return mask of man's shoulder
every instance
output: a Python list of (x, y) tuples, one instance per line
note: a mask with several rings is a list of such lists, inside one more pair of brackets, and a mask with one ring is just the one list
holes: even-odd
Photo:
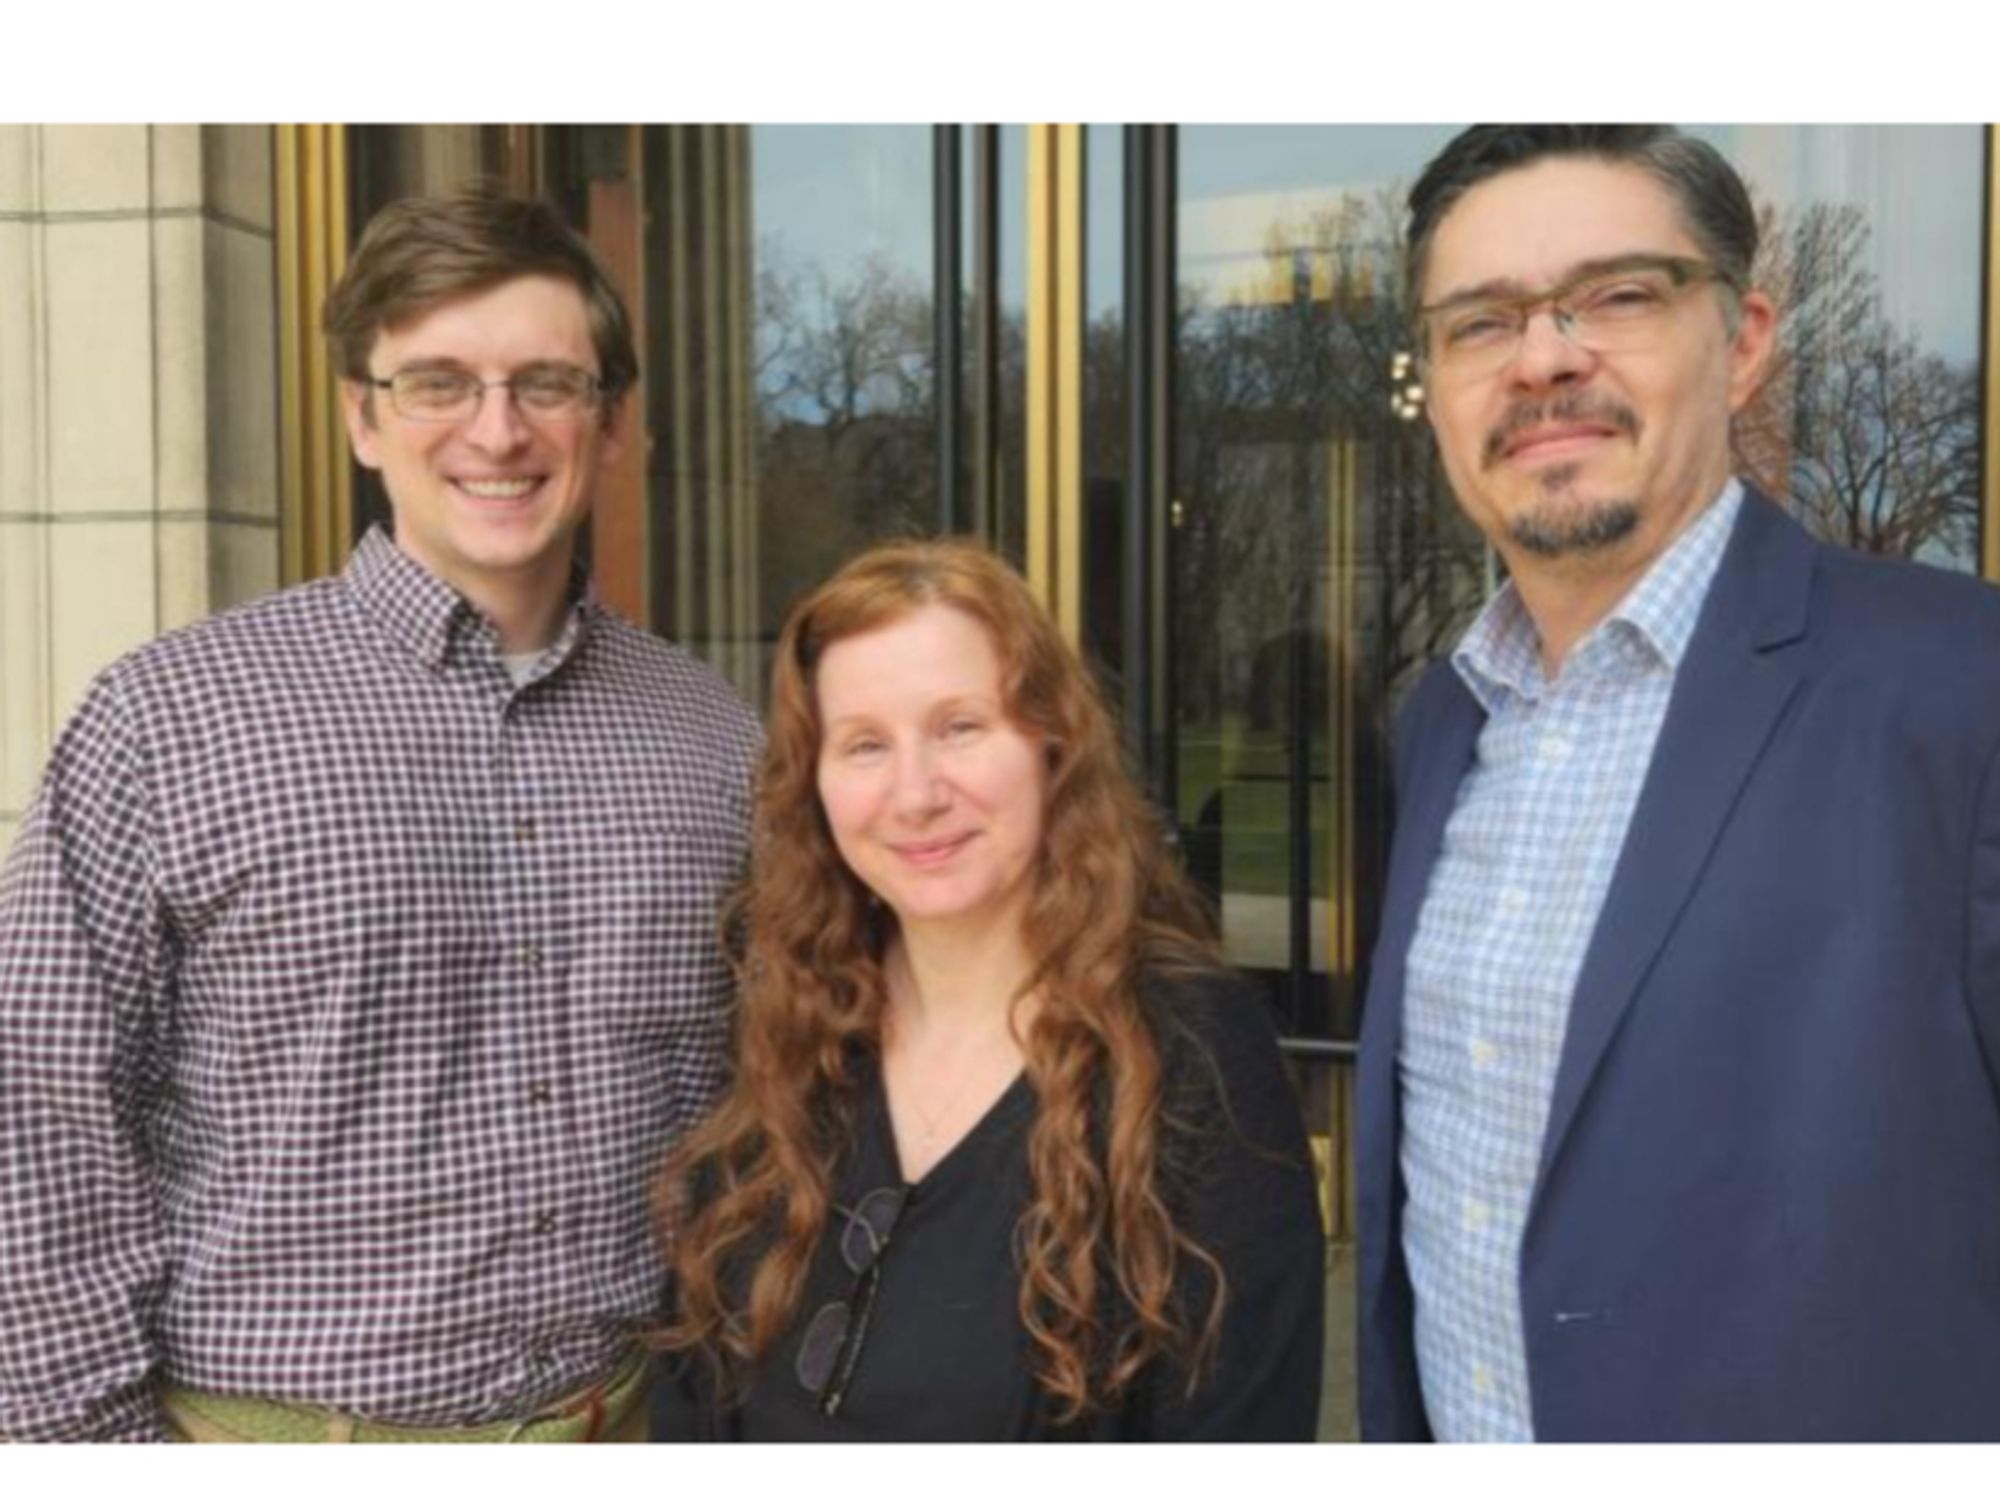
[(228, 698), (286, 690), (324, 649), (329, 624), (339, 607), (336, 580), (323, 579), (262, 596), (168, 631), (126, 651), (94, 674), (58, 733), (49, 758), (52, 773), (71, 760), (137, 752), (131, 747), (147, 742), (157, 754), (165, 744), (192, 745), (191, 725), (212, 726), (221, 719), (212, 706)]
[(1822, 547), (1812, 612), (1829, 656), (1854, 672), (1872, 672), (1911, 689), (1928, 685), (1949, 693), (1982, 695), (1990, 705), (2000, 705), (2000, 588), (1972, 576), (1913, 561), (1866, 555), (1830, 545)]
[(601, 611), (594, 629), (602, 669), (622, 686), (661, 703), (672, 718), (697, 725), (703, 731), (752, 750), (762, 746), (762, 727), (755, 713), (735, 687), (712, 667), (684, 647), (643, 629), (614, 612)]
[(2000, 638), (2000, 588), (1973, 576), (1917, 561), (1864, 554), (1829, 543), (1821, 548), (1821, 576), (1830, 615), (1842, 623), (1861, 622), (1875, 632), (1886, 630), (1922, 635), (1941, 631), (1963, 640), (1968, 634), (1977, 639)]
[(98, 673), (99, 687), (142, 692), (155, 687), (178, 687), (195, 678), (289, 669), (300, 653), (324, 653), (329, 625), (341, 607), (339, 579), (328, 577), (283, 589), (230, 607), (198, 621), (179, 626), (127, 651)]
[(1914, 561), (1863, 554), (1832, 544), (1819, 545), (1810, 599), (1808, 637), (1822, 679), (1856, 710), (1867, 706), (1926, 735), (1967, 736), (1970, 743), (1991, 744), (2000, 732), (2000, 589), (1969, 575)]

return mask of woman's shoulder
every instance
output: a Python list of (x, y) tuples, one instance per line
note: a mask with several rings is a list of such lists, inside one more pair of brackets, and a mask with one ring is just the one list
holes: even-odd
[(1227, 969), (1151, 969), (1139, 981), (1140, 1004), (1160, 1048), (1169, 1110), (1188, 1122), (1233, 1122), (1237, 1134), (1270, 1146), (1303, 1148), (1303, 1130), (1294, 1087), (1282, 1057), (1275, 1020), (1268, 1002), (1251, 984)]
[[(1154, 1399), (1135, 1432), (1153, 1440), (1309, 1440), (1318, 1414), (1325, 1264), (1317, 1186), (1296, 1089), (1282, 1056), (1272, 1008), (1257, 988), (1229, 973), (1152, 975), (1141, 986), (1142, 1004), (1156, 1030), (1167, 1072), (1161, 1124), (1163, 1194), (1179, 1230), (1202, 1249), (1223, 1277), (1223, 1317), (1214, 1360), (1191, 1390), (1179, 1368), (1163, 1368), (1153, 1383)], [(1211, 1283), (1190, 1267), (1190, 1285)]]
[(1170, 1066), (1186, 1064), (1192, 1052), (1207, 1052), (1219, 1064), (1276, 1062), (1280, 1055), (1277, 1029), (1269, 1004), (1244, 977), (1226, 968), (1170, 967), (1156, 966), (1144, 971), (1138, 983), (1140, 1006)]

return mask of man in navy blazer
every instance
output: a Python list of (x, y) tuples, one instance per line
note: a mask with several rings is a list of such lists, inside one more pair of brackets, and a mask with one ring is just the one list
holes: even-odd
[(1454, 493), (1508, 566), (1510, 584), (1412, 695), (1397, 728), (1398, 827), (1362, 1036), (1359, 1088), (1361, 1423), (1368, 1439), (2000, 1439), (2000, 591), (1931, 569), (1865, 558), (1817, 543), (1769, 500), (1730, 477), (1729, 420), (1755, 393), (1775, 337), (1776, 311), (1748, 282), (1758, 226), (1740, 179), (1711, 148), (1662, 127), (1478, 127), (1453, 140), (1412, 191), (1409, 257), (1428, 413)]

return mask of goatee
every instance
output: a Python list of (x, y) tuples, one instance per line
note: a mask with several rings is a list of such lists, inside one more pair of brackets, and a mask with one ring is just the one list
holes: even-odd
[(1544, 559), (1593, 554), (1618, 545), (1635, 532), (1641, 520), (1641, 507), (1631, 499), (1615, 499), (1592, 503), (1563, 498), (1563, 493), (1577, 476), (1575, 468), (1567, 465), (1545, 471), (1539, 478), (1549, 502), (1512, 519), (1507, 526), (1511, 540), (1526, 553)]

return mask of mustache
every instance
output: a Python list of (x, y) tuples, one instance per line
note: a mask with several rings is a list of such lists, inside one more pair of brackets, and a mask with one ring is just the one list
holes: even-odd
[(1572, 392), (1550, 400), (1523, 400), (1512, 406), (1485, 438), (1482, 453), (1482, 468), (1498, 463), (1511, 439), (1521, 431), (1547, 423), (1586, 423), (1607, 426), (1624, 436), (1636, 438), (1641, 428), (1640, 418), (1632, 408), (1606, 395), (1584, 392)]

